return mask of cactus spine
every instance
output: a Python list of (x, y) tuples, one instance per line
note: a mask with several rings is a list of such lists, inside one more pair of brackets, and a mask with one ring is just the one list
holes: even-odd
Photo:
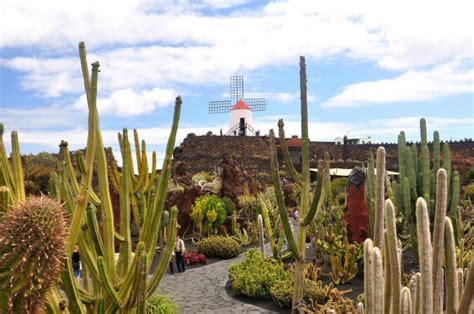
[(374, 247), (372, 252), (373, 266), (373, 270), (371, 274), (373, 277), (373, 287), (374, 291), (372, 303), (374, 309), (374, 313), (381, 313), (384, 307), (383, 288), (384, 281), (383, 272), (383, 265), (381, 253), (378, 247)]
[(375, 292), (373, 279), (373, 258), (374, 258), (372, 253), (373, 249), (373, 243), (370, 238), (365, 240), (364, 245), (364, 280), (365, 302), (365, 307), (366, 313), (372, 313), (368, 311), (371, 311), (374, 307), (374, 294)]
[[(293, 175), (301, 187), (301, 195), (299, 211), (301, 219), (299, 220), (297, 243), (295, 240), (288, 221), (288, 213), (284, 203), (278, 170), (279, 170), (274, 131), (270, 130), (270, 137), (272, 176), (273, 185), (275, 189), (277, 203), (281, 220), (290, 251), (296, 260), (294, 276), (294, 290), (292, 311), (296, 313), (303, 299), (304, 261), (305, 253), (306, 231), (309, 224), (314, 218), (319, 206), (320, 200), (325, 197), (325, 193), (319, 194), (315, 193), (310, 207), (310, 199), (309, 164), (308, 114), (307, 104), (306, 69), (305, 58), (300, 56), (300, 82), (301, 104), (301, 123), (302, 145), (301, 153), (302, 155), (302, 173), (297, 175), (294, 172)], [(283, 129), (283, 120), (278, 123), (280, 131), (280, 146), (285, 141)], [(324, 178), (321, 183), (324, 184), (330, 180)], [(291, 165), (287, 167), (291, 170)], [(321, 191), (326, 191), (323, 187)], [(283, 155), (285, 153), (283, 148)]]

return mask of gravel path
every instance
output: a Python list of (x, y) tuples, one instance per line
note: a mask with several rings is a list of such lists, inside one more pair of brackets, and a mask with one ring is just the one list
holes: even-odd
[[(210, 265), (188, 270), (183, 273), (176, 273), (173, 275), (167, 273), (160, 284), (157, 292), (169, 295), (179, 306), (182, 313), (266, 313), (279, 313), (270, 311), (254, 305), (242, 302), (231, 297), (227, 292), (225, 288), (228, 278), (227, 270), (231, 263), (235, 263), (243, 258), (243, 253), (235, 258), (218, 262)], [(267, 252), (271, 251), (268, 245)]]

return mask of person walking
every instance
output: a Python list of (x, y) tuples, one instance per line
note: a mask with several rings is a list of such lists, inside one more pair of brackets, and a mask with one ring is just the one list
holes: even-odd
[(184, 242), (180, 237), (179, 235), (176, 236), (175, 249), (175, 256), (178, 272), (184, 272), (185, 270), (184, 261), (184, 257), (185, 251), (186, 251)]
[(74, 275), (76, 281), (78, 284), (80, 280), (81, 270), (81, 265), (80, 258), (79, 247), (80, 246), (76, 245), (73, 252), (72, 257), (72, 263)]

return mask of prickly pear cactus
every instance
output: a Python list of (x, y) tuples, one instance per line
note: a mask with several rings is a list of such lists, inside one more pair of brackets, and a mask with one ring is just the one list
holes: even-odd
[(31, 198), (10, 209), (0, 222), (0, 313), (33, 313), (42, 312), (43, 301), (47, 291), (56, 284), (61, 268), (60, 260), (65, 254), (66, 220), (62, 206), (57, 202), (45, 196)]

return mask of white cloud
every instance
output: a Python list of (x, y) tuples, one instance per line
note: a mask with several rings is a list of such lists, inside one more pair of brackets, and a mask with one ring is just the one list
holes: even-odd
[[(65, 105), (54, 104), (50, 106), (38, 107), (12, 108), (3, 107), (0, 111), (0, 122), (3, 123), (6, 128), (14, 129), (19, 131), (33, 129), (55, 129), (59, 128), (70, 127), (73, 125), (77, 125), (78, 117), (79, 112)], [(87, 117), (84, 113), (84, 121), (86, 121)]]
[(440, 65), (429, 70), (411, 70), (393, 79), (387, 79), (357, 83), (346, 86), (341, 92), (324, 103), (323, 107), (351, 107), (386, 103), (405, 102), (411, 101), (415, 102), (428, 101), (444, 96), (470, 93), (474, 92), (474, 70), (470, 67), (465, 67), (465, 61), (470, 62), (471, 58), (456, 58), (454, 61)]
[[(162, 107), (170, 105), (174, 101), (176, 94), (174, 90), (168, 89), (154, 88), (150, 90), (144, 90), (137, 92), (131, 89), (120, 89), (115, 91), (109, 96), (105, 98), (98, 98), (97, 103), (98, 109), (101, 114), (113, 114), (119, 116), (134, 116), (153, 112), (158, 107)], [(84, 93), (73, 105), (74, 108), (87, 111), (87, 100)]]

